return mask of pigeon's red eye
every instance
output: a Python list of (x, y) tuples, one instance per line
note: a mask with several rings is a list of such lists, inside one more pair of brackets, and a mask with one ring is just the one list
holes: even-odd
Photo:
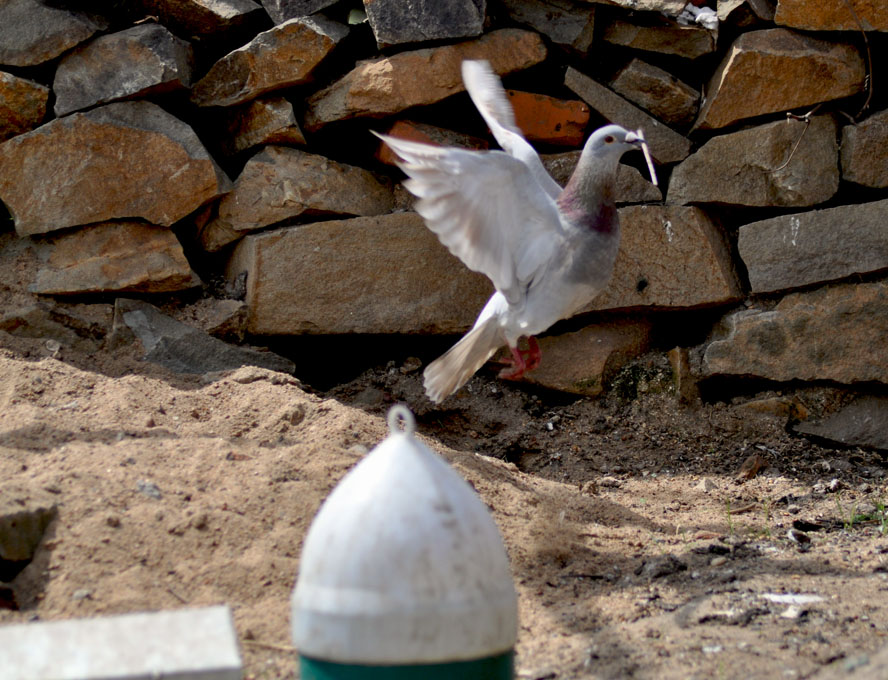
[(610, 135), (609, 135), (604, 138), (604, 142), (607, 144), (611, 144), (615, 142), (616, 141), (614, 136)]

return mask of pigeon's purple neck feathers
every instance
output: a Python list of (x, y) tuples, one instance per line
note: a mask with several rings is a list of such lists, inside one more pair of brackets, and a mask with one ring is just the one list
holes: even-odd
[(562, 215), (577, 227), (606, 234), (614, 232), (618, 226), (615, 203), (615, 189), (617, 168), (620, 154), (606, 152), (597, 154), (587, 147), (582, 154), (575, 170), (564, 189), (557, 199), (557, 203)]

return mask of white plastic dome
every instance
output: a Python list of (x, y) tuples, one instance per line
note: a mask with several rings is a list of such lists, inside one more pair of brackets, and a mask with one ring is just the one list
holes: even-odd
[[(394, 406), (389, 415), (390, 435), (345, 476), (322, 505), (311, 526), (304, 543), (298, 580), (292, 598), (292, 640), (303, 656), (350, 664), (391, 664), (432, 663), (476, 659), (506, 652), (515, 645), (517, 633), (517, 601), (506, 552), (500, 534), (488, 511), (472, 488), (443, 460), (413, 436), (415, 425), (412, 414), (403, 406)], [(398, 419), (404, 420), (405, 431), (398, 431)]]

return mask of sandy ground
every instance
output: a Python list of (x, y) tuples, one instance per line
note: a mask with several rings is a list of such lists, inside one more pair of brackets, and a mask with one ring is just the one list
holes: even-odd
[[(492, 510), (508, 548), (521, 603), (517, 669), (520, 678), (806, 678), (832, 664), (851, 669), (888, 643), (888, 519), (884, 516), (886, 460), (873, 451), (827, 448), (787, 433), (785, 416), (756, 414), (737, 402), (680, 406), (664, 373), (665, 359), (655, 352), (624, 373), (622, 388), (599, 400), (570, 398), (499, 382), (488, 371), (475, 378), (466, 390), (437, 410), (421, 396), (419, 361), (396, 357), (325, 393), (304, 389), (293, 377), (248, 366), (227, 374), (183, 377), (142, 361), (138, 345), (110, 348), (100, 337), (86, 350), (0, 332), (0, 492), (54, 500), (59, 511), (31, 563), (9, 585), (18, 609), (0, 608), (0, 624), (226, 603), (233, 608), (248, 680), (295, 678), (295, 657), (289, 642), (289, 596), (298, 570), (301, 541), (318, 506), (346, 471), (386, 435), (384, 412), (397, 401), (415, 409), (421, 436), (469, 480)], [(836, 396), (824, 387), (799, 394), (813, 414), (829, 409)], [(806, 530), (801, 545), (787, 536), (794, 522)], [(4, 306), (22, 302), (7, 285)], [(789, 595), (817, 595), (799, 603)]]

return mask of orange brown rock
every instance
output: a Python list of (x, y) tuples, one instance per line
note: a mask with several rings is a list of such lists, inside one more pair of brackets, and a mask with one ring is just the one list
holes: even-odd
[(365, 116), (380, 117), (400, 112), (410, 107), (435, 103), (464, 90), (460, 67), (463, 59), (487, 59), (496, 73), (503, 75), (527, 68), (543, 61), (546, 55), (546, 47), (538, 34), (518, 29), (500, 29), (477, 39), (447, 46), (402, 52), (392, 56), (359, 62), (354, 69), (328, 87), (309, 97), (304, 122), (307, 130), (314, 131), (331, 122)]
[(589, 107), (583, 102), (559, 99), (545, 95), (511, 90), (506, 90), (515, 113), (516, 124), (529, 141), (548, 143), (566, 146), (580, 146), (584, 139), (584, 133), (590, 117)]

